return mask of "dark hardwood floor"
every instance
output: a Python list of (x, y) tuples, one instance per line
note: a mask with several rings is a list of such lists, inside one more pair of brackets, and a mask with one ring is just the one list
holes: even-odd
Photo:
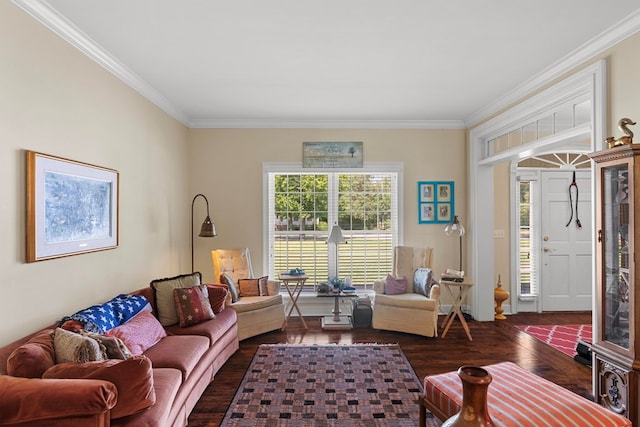
[(267, 343), (314, 344), (336, 343), (340, 344), (363, 343), (398, 343), (410, 362), (419, 378), (434, 374), (455, 370), (462, 365), (480, 366), (506, 361), (512, 361), (530, 371), (585, 397), (592, 398), (591, 368), (581, 364), (559, 351), (516, 329), (514, 325), (541, 324), (580, 324), (591, 323), (591, 312), (565, 312), (561, 313), (527, 313), (508, 316), (508, 320), (488, 322), (469, 321), (473, 340), (469, 342), (459, 321), (455, 321), (445, 338), (427, 338), (408, 334), (374, 330), (370, 328), (356, 328), (349, 331), (322, 331), (319, 317), (305, 317), (310, 330), (303, 330), (300, 320), (292, 317), (285, 332), (276, 331), (241, 341), (239, 350), (221, 369), (203, 395), (189, 418), (189, 426), (219, 426), (232, 399), (259, 345)]

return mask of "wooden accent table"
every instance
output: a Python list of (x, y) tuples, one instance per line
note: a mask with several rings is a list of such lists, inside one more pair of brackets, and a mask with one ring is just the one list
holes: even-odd
[[(473, 284), (466, 282), (458, 282), (441, 280), (439, 283), (441, 287), (444, 287), (453, 300), (453, 304), (441, 325), (444, 329), (442, 334), (442, 338), (445, 337), (456, 316), (458, 317), (465, 331), (469, 341), (472, 341), (472, 337), (470, 333), (470, 329), (461, 310), (461, 306), (463, 301), (468, 294)], [(455, 296), (453, 289), (457, 289), (459, 293)]]
[[(290, 308), (286, 316), (282, 326), (281, 331), (284, 331), (291, 316), (294, 309), (296, 310), (305, 329), (309, 329), (297, 304), (297, 301), (303, 288), (304, 283), (309, 278), (305, 275), (293, 275), (285, 273), (279, 273), (279, 279), (284, 285), (290, 297)], [(286, 313), (286, 306), (285, 311)]]

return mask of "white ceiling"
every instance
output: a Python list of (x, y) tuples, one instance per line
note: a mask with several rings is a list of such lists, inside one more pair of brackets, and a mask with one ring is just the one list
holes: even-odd
[(13, 0), (19, 5), (189, 127), (466, 127), (563, 72), (640, 29), (640, 3), (636, 0), (480, 0), (271, 0)]

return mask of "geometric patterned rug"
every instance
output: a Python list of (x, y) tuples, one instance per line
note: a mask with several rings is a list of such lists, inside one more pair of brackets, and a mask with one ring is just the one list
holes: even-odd
[[(372, 426), (417, 427), (419, 422), (419, 397), (422, 392), (421, 382), (398, 345), (357, 344), (353, 345), (304, 345), (266, 344), (259, 347), (221, 423), (223, 427), (296, 426)], [(427, 426), (436, 427), (442, 424), (428, 412)]]
[(592, 324), (585, 324), (583, 325), (518, 325), (517, 328), (572, 357), (577, 354), (576, 349), (578, 341), (592, 342)]

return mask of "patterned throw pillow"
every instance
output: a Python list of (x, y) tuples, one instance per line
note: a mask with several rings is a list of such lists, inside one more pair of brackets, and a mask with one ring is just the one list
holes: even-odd
[(414, 274), (414, 293), (421, 294), (429, 298), (429, 293), (431, 285), (432, 279), (432, 270), (429, 268), (417, 268)]
[(173, 290), (177, 288), (186, 288), (199, 285), (201, 284), (201, 273), (195, 271), (195, 273), (176, 276), (170, 278), (160, 279), (152, 281), (150, 285), (154, 290), (155, 305), (157, 310), (158, 319), (163, 326), (168, 326), (176, 324), (179, 320), (176, 311), (173, 294)]
[(108, 304), (103, 304), (99, 305), (94, 305), (83, 310), (77, 312), (70, 316), (64, 317), (59, 323), (60, 325), (66, 321), (73, 320), (80, 322), (85, 330), (96, 333), (101, 334), (119, 325), (118, 324), (115, 311), (112, 305)]
[(178, 315), (180, 327), (186, 327), (208, 320), (213, 319), (215, 315), (209, 302), (208, 289), (206, 285), (200, 285), (188, 288), (174, 289), (174, 297), (177, 315)]
[(113, 307), (118, 327), (119, 326), (132, 318), (147, 306), (149, 303), (145, 297), (141, 295), (134, 295), (120, 294), (107, 303)]
[(119, 359), (124, 360), (128, 359), (132, 357), (131, 353), (121, 339), (116, 337), (97, 334), (90, 332), (85, 331), (81, 331), (80, 334), (86, 336), (95, 340), (105, 348), (106, 354), (107, 359)]
[(213, 310), (214, 314), (217, 314), (224, 310), (227, 297), (229, 293), (228, 289), (225, 285), (217, 284), (209, 284), (207, 285), (209, 296), (209, 301)]
[(265, 276), (258, 279), (241, 279), (238, 281), (239, 295), (242, 296), (253, 296), (268, 295), (267, 284), (269, 277)]
[(388, 274), (385, 280), (385, 293), (389, 295), (395, 295), (402, 294), (406, 293), (407, 289), (407, 280), (405, 277), (399, 278), (395, 278), (389, 274)]
[(129, 321), (107, 332), (105, 335), (112, 336), (120, 338), (133, 356), (142, 354), (145, 350), (151, 347), (166, 336), (166, 332), (162, 326), (152, 313), (143, 310), (136, 316)]

